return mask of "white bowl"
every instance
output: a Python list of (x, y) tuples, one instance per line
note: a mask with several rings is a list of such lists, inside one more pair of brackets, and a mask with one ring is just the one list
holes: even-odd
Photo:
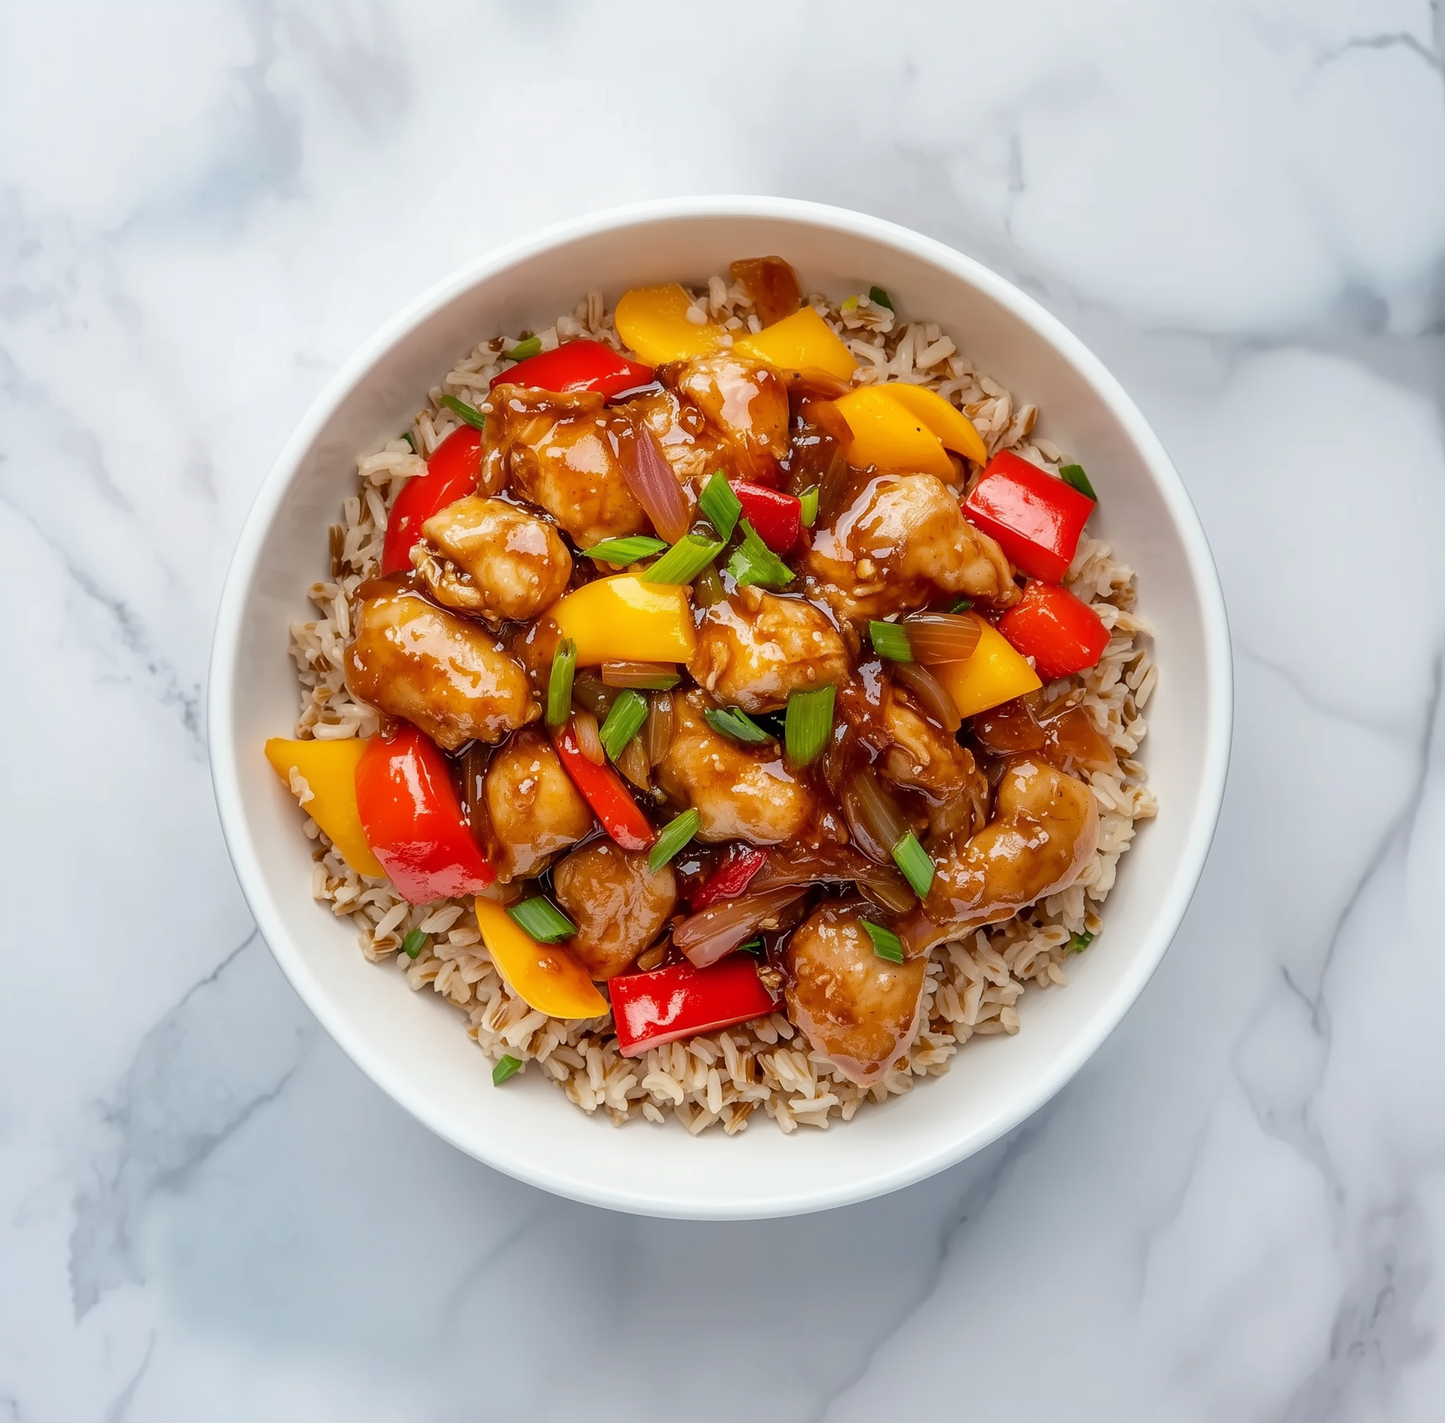
[[(216, 800), (236, 871), (259, 928), (295, 989), (339, 1044), (379, 1086), (440, 1136), (488, 1164), (552, 1192), (616, 1209), (673, 1217), (746, 1218), (804, 1212), (861, 1200), (915, 1182), (983, 1148), (1050, 1099), (1100, 1045), (1142, 990), (1175, 933), (1199, 878), (1220, 808), (1230, 740), (1231, 680), (1226, 614), (1210, 551), (1185, 489), (1159, 441), (1116, 381), (1067, 329), (1022, 292), (967, 257), (908, 230), (849, 211), (771, 198), (696, 198), (617, 210), (559, 226), (482, 258), (413, 303), (356, 354), (316, 401), (263, 483), (239, 541), (221, 601), (210, 676), (210, 749)], [(804, 1127), (787, 1137), (760, 1115), (736, 1138), (638, 1122), (618, 1131), (600, 1114), (590, 1119), (533, 1072), (494, 1090), (488, 1061), (467, 1036), (460, 1014), (431, 992), (411, 993), (399, 971), (365, 961), (352, 926), (310, 898), (311, 862), (295, 804), (262, 757), (265, 738), (291, 734), (299, 699), (287, 647), (289, 622), (309, 615), (305, 589), (325, 568), (328, 526), (354, 485), (356, 457), (395, 436), (458, 356), (491, 332), (546, 325), (595, 287), (612, 300), (634, 284), (705, 279), (739, 256), (780, 253), (800, 271), (806, 289), (839, 294), (881, 284), (902, 313), (936, 319), (977, 366), (1041, 409), (1041, 431), (1088, 469), (1102, 499), (1093, 527), (1138, 571), (1141, 609), (1155, 626), (1159, 683), (1149, 707), (1146, 757), (1160, 809), (1122, 861), (1099, 940), (1073, 964), (1068, 988), (1024, 996), (1020, 1034), (970, 1042), (945, 1076), (824, 1131)]]

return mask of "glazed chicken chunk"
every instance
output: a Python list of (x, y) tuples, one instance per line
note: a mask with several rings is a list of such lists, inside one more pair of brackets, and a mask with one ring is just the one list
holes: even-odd
[(726, 440), (711, 429), (700, 411), (692, 405), (684, 402), (672, 390), (661, 390), (632, 398), (628, 404), (641, 425), (647, 428), (680, 481), (703, 481), (714, 471), (729, 464), (730, 449)]
[(803, 561), (809, 598), (825, 603), (841, 618), (853, 622), (916, 609), (942, 594), (960, 594), (1002, 607), (1019, 598), (1008, 562), (994, 540), (965, 521), (957, 495), (932, 474), (877, 474), (857, 484), (830, 526), (817, 529)]
[(708, 608), (697, 631), (697, 647), (688, 669), (694, 678), (720, 701), (753, 713), (782, 709), (793, 691), (840, 683), (849, 676), (850, 667), (846, 644), (823, 612), (808, 601), (769, 594), (756, 587), (746, 587)]
[(502, 881), (538, 874), (558, 851), (583, 839), (593, 828), (593, 814), (565, 771), (551, 743), (537, 730), (529, 728), (517, 733), (488, 765), (484, 781), (485, 799), (492, 830), (503, 851), (499, 877)]
[(673, 363), (660, 369), (658, 377), (701, 413), (707, 424), (728, 446), (731, 468), (742, 480), (775, 482), (780, 461), (788, 457), (790, 412), (786, 383), (774, 368), (727, 352)]
[(676, 877), (670, 864), (654, 872), (648, 869), (646, 853), (626, 852), (610, 841), (598, 841), (572, 852), (555, 868), (554, 883), (558, 903), (578, 927), (566, 945), (577, 958), (594, 980), (607, 980), (622, 971), (657, 937), (677, 901)]
[(345, 678), (351, 694), (386, 714), (412, 722), (446, 750), (455, 750), (474, 738), (492, 744), (541, 715), (524, 671), (480, 624), (438, 607), (393, 577), (362, 585), (353, 617), (355, 633), (345, 652)]

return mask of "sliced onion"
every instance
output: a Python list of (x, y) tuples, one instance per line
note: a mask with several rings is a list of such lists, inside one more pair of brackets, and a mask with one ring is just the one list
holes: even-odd
[(580, 670), (574, 674), (572, 693), (573, 702), (579, 707), (584, 708), (596, 718), (605, 719), (617, 697), (617, 691), (607, 685), (592, 672)]
[(627, 743), (616, 762), (617, 767), (624, 777), (640, 790), (646, 791), (649, 787), (649, 764), (646, 752), (639, 736), (633, 736)]
[(915, 660), (926, 665), (964, 661), (971, 657), (981, 637), (980, 619), (971, 614), (918, 613), (903, 619), (903, 625), (907, 630)]
[(573, 712), (572, 724), (579, 750), (585, 759), (596, 765), (604, 765), (606, 759), (604, 750), (601, 743), (596, 718), (589, 712), (578, 709)]
[(649, 764), (656, 767), (670, 748), (673, 733), (674, 717), (672, 698), (669, 693), (654, 693), (650, 699), (650, 711), (643, 735), (646, 741), (646, 751)]
[(697, 606), (707, 608), (723, 601), (728, 595), (715, 566), (710, 563), (693, 582), (693, 599)]
[(895, 867), (875, 864), (848, 846), (822, 846), (814, 849), (790, 849), (786, 856), (772, 855), (750, 884), (749, 890), (760, 892), (789, 885), (831, 882), (852, 882), (891, 912), (904, 913), (915, 905), (916, 897), (904, 877)]
[(673, 941), (695, 967), (702, 968), (714, 963), (741, 944), (761, 925), (806, 893), (807, 885), (781, 887), (720, 902), (689, 917), (674, 929)]
[(861, 769), (844, 786), (841, 803), (858, 848), (871, 859), (880, 864), (891, 863), (891, 851), (909, 830), (897, 807), (883, 789), (873, 768), (869, 766)]
[(952, 737), (960, 729), (962, 719), (949, 693), (932, 673), (916, 662), (891, 664), (892, 677), (911, 691), (925, 711)]
[(823, 527), (831, 526), (841, 509), (848, 482), (848, 466), (843, 446), (839, 445), (834, 451), (828, 468), (821, 481), (816, 524)]
[(619, 455), (621, 467), (630, 489), (651, 521), (658, 535), (670, 544), (675, 544), (687, 533), (691, 520), (688, 504), (676, 474), (659, 449), (649, 429), (639, 421), (634, 423), (635, 438), (620, 441)]
[(677, 677), (677, 666), (672, 663), (661, 663), (626, 661), (609, 661), (601, 663), (602, 681), (607, 687), (620, 689), (629, 688), (647, 689), (663, 679)]

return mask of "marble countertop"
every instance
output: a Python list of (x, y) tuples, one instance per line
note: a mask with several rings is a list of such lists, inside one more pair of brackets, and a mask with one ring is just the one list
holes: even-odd
[[(1445, 15), (1420, 0), (1223, 0), (1216, 4), (738, 5), (680, 9), (554, 3), (510, 6), (158, 1), (138, 6), (10, 5), (0, 41), (0, 560), (15, 624), (3, 702), (7, 992), (0, 999), (0, 1420), (128, 1420), (758, 1419), (1407, 1420), (1445, 1414), (1445, 1110), (1445, 959), (1432, 906), (1445, 878), (1445, 761), (1440, 738), (1445, 504)], [(857, 207), (949, 241), (1022, 283), (1082, 335), (1119, 374), (1173, 452), (1214, 543), (1237, 641), (1237, 732), (1222, 825), (1196, 901), (1161, 970), (1118, 1032), (1057, 1100), (1002, 1142), (925, 1184), (857, 1208), (764, 1224), (700, 1225), (625, 1218), (544, 1196), (457, 1154), (381, 1096), (303, 1010), (255, 933), (224, 853), (207, 774), (203, 703), (210, 625), (229, 553), (256, 485), (298, 417), (353, 346), (413, 295), (485, 247), (559, 218), (629, 199), (713, 190), (789, 194)]]

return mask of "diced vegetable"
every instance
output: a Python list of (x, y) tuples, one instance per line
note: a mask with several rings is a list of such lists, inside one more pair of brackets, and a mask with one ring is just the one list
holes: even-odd
[(734, 260), (729, 267), (729, 275), (747, 294), (762, 325), (767, 327), (795, 313), (800, 308), (802, 297), (796, 273), (783, 258), (775, 256)]
[(1082, 931), (1073, 935), (1067, 947), (1069, 952), (1077, 954), (1082, 953), (1093, 941), (1096, 935), (1087, 931)]
[(893, 311), (894, 309), (892, 302), (885, 289), (875, 285), (870, 287), (869, 294), (869, 299), (872, 304)]
[(500, 1086), (520, 1071), (523, 1065), (521, 1060), (509, 1054), (504, 1054), (497, 1062), (493, 1068), (492, 1079), (494, 1086)]
[(460, 418), (467, 424), (479, 431), (485, 428), (486, 416), (472, 406), (449, 394), (445, 394), (440, 397), (440, 403)]
[(648, 857), (648, 870), (655, 873), (668, 863), (693, 839), (701, 825), (701, 816), (699, 810), (691, 809), (678, 815), (660, 831)]
[(481, 461), (481, 437), (477, 430), (464, 424), (445, 438), (429, 458), (426, 474), (411, 478), (400, 492), (389, 515), (381, 566), (383, 575), (411, 569), (410, 549), (422, 537), (421, 526), (443, 508), (476, 491)]
[(403, 939), (401, 947), (403, 952), (410, 958), (414, 960), (418, 957), (427, 943), (428, 935), (418, 928), (414, 928)]
[(740, 480), (731, 486), (745, 519), (749, 522), (769, 549), (781, 556), (793, 550), (802, 534), (802, 507), (799, 497)]
[(734, 842), (727, 856), (689, 898), (693, 911), (699, 911), (720, 900), (733, 898), (741, 894), (767, 861), (767, 851), (741, 842)]
[(504, 353), (507, 358), (519, 363), (537, 355), (542, 351), (542, 342), (540, 337), (534, 335), (521, 341), (515, 346)]
[(892, 671), (894, 680), (904, 686), (911, 692), (927, 714), (931, 715), (949, 735), (956, 734), (962, 720), (947, 690), (932, 672), (919, 662), (893, 664)]
[(693, 597), (697, 606), (705, 608), (713, 606), (726, 598), (727, 594), (721, 578), (715, 566), (709, 565), (700, 572), (693, 584)]
[(619, 299), (615, 313), (616, 330), (624, 344), (652, 366), (675, 360), (708, 355), (721, 348), (725, 334), (721, 326), (709, 320), (698, 323), (687, 317), (693, 303), (681, 285), (674, 283), (631, 289)]
[(574, 726), (570, 723), (553, 732), (553, 743), (564, 768), (611, 838), (625, 850), (639, 851), (652, 845), (655, 837), (651, 825), (636, 804), (622, 779), (610, 766), (595, 763), (583, 754)]
[(370, 741), (352, 737), (338, 740), (296, 740), (272, 737), (264, 744), (265, 756), (289, 791), (293, 769), (307, 784), (311, 795), (302, 806), (320, 826), (346, 863), (359, 874), (380, 879), (387, 874), (369, 845), (358, 810), (356, 790), (356, 769)]
[(818, 514), (820, 490), (819, 486), (815, 485), (804, 490), (800, 496), (800, 507), (803, 526), (809, 528), (814, 526)]
[(781, 588), (794, 579), (793, 572), (763, 541), (746, 518), (740, 522), (744, 533), (744, 542), (735, 549), (727, 565), (727, 571), (741, 587), (756, 585), (772, 588)]
[(732, 348), (735, 352), (789, 371), (803, 372), (812, 369), (818, 369), (840, 380), (851, 380), (858, 364), (846, 346), (813, 307), (806, 305), (795, 313), (765, 328), (762, 332), (734, 340)]
[(673, 664), (618, 660), (601, 663), (601, 674), (604, 685), (614, 688), (634, 688), (644, 690), (669, 690), (681, 680), (678, 672)]
[(543, 896), (535, 896), (506, 907), (506, 911), (515, 923), (534, 939), (541, 943), (553, 943), (572, 937), (576, 932), (576, 925), (550, 901)]
[(870, 939), (876, 956), (891, 962), (900, 964), (904, 962), (903, 943), (897, 934), (883, 926), (864, 919), (862, 924)]
[(871, 620), (868, 625), (870, 642), (879, 656), (897, 662), (910, 662), (914, 660), (908, 631), (900, 624), (883, 621)]
[(946, 447), (981, 465), (987, 462), (987, 448), (976, 428), (965, 414), (936, 392), (925, 387), (904, 382), (897, 382), (875, 387), (885, 395), (900, 404), (918, 419)]
[(784, 725), (786, 757), (795, 766), (807, 766), (825, 749), (832, 730), (835, 695), (835, 687), (829, 685), (809, 691), (795, 691), (788, 698)]
[(413, 727), (403, 726), (391, 740), (371, 737), (354, 770), (358, 813), (374, 854), (401, 895), (414, 904), (476, 892), (493, 883), (496, 869), (486, 860), (463, 817), (445, 756), (430, 739)]
[(695, 967), (704, 968), (716, 962), (736, 948), (759, 928), (775, 920), (780, 912), (808, 892), (808, 885), (795, 885), (775, 888), (720, 901), (692, 915), (674, 928), (673, 943)]
[(959, 715), (966, 718), (1039, 688), (1043, 684), (1039, 676), (996, 628), (980, 619), (980, 639), (974, 654), (966, 661), (941, 664), (934, 669), (935, 675), (948, 693)]
[(641, 729), (648, 715), (648, 700), (636, 690), (627, 689), (616, 699), (599, 733), (603, 748), (609, 759), (615, 762), (625, 747)]
[(908, 832), (892, 849), (893, 859), (908, 880), (920, 900), (926, 898), (932, 883), (935, 871), (934, 863), (913, 832)]
[(725, 540), (731, 537), (743, 507), (732, 487), (721, 472), (715, 472), (707, 481), (698, 500), (699, 508), (712, 524), (720, 537)]
[(593, 580), (563, 597), (549, 611), (564, 636), (576, 642), (578, 666), (593, 666), (612, 660), (637, 660), (685, 663), (691, 659), (696, 646), (686, 587), (649, 583), (631, 573)]
[(755, 722), (745, 713), (737, 708), (706, 708), (703, 713), (708, 725), (721, 734), (745, 744), (760, 744), (772, 739), (770, 733)]
[(563, 947), (540, 943), (517, 924), (501, 904), (478, 897), (473, 905), (483, 942), (499, 973), (513, 990), (530, 1007), (551, 1017), (572, 1020), (598, 1018), (608, 1011), (607, 1002), (597, 990), (579, 961)]
[(1038, 674), (1046, 683), (1095, 666), (1110, 641), (1110, 633), (1096, 612), (1064, 588), (1032, 580), (1026, 586), (1023, 599), (1000, 618), (997, 629), (1019, 653), (1032, 658)]
[(569, 638), (563, 638), (557, 645), (549, 678), (545, 719), (547, 725), (554, 728), (562, 726), (570, 714), (577, 656), (575, 642)]
[(776, 1001), (759, 980), (754, 960), (734, 954), (708, 968), (698, 969), (685, 962), (650, 972), (625, 974), (612, 978), (608, 984), (620, 1052), (626, 1057), (639, 1057), (653, 1047), (743, 1023), (772, 1012)]
[(845, 418), (853, 436), (848, 453), (848, 463), (858, 467), (874, 466), (883, 471), (914, 473), (931, 473), (945, 480), (953, 479), (954, 470), (941, 441), (919, 417), (888, 393), (893, 387), (867, 386), (849, 393), (836, 401), (836, 408)]
[(980, 634), (979, 618), (961, 616), (956, 613), (919, 613), (908, 616), (903, 623), (916, 660), (930, 666), (946, 662), (966, 661), (976, 649)]
[(1097, 503), (1098, 497), (1083, 467), (1074, 463), (1060, 466), (1059, 475), (1062, 480), (1076, 490)]
[(966, 518), (997, 541), (1006, 556), (1019, 568), (1032, 577), (1057, 585), (1063, 578), (1075, 554), (1084, 525), (1095, 507), (1094, 501), (1011, 451), (1002, 451), (993, 458), (963, 505)]
[(629, 360), (608, 345), (591, 339), (576, 339), (565, 343), (548, 352), (540, 352), (540, 340), (534, 352), (526, 352), (526, 358), (517, 354), (519, 347), (506, 354), (522, 363), (494, 377), (490, 383), (491, 390), (504, 383), (559, 392), (596, 391), (610, 398), (651, 383), (653, 379), (652, 368)]
[(708, 539), (699, 534), (689, 533), (640, 575), (644, 583), (660, 585), (688, 585), (714, 560), (724, 547), (723, 542)]
[(606, 540), (583, 551), (583, 556), (620, 566), (626, 566), (662, 552), (668, 547), (665, 541), (651, 536), (635, 535)]

